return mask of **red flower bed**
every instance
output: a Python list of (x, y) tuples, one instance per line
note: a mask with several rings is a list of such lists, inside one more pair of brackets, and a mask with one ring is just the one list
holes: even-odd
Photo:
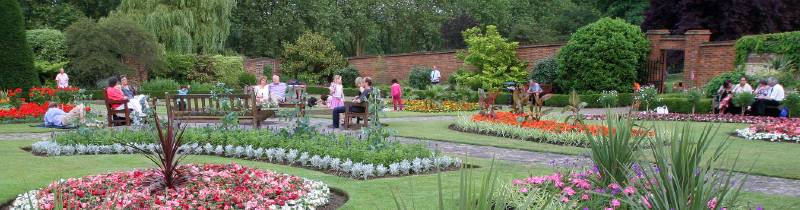
[(154, 169), (111, 173), (84, 177), (51, 184), (35, 194), (35, 205), (41, 209), (47, 210), (54, 209), (56, 201), (60, 201), (67, 209), (270, 209), (290, 206), (305, 209), (322, 205), (327, 202), (328, 188), (322, 183), (305, 180), (299, 177), (245, 167), (236, 164), (220, 165), (209, 164), (205, 165), (183, 165), (178, 167), (179, 174), (187, 180), (173, 189), (155, 189), (150, 187), (161, 175), (159, 171)]
[[(18, 108), (0, 109), (0, 120), (13, 119), (38, 118), (43, 116), (46, 112), (50, 103), (47, 102), (40, 104), (29, 102), (23, 104)], [(62, 104), (58, 107), (67, 112), (71, 111), (75, 106), (70, 104)], [(86, 107), (86, 111), (90, 111), (90, 107)]]
[[(608, 132), (608, 127), (601, 125), (575, 125), (548, 120), (528, 121), (518, 122), (517, 119), (521, 117), (525, 117), (525, 114), (514, 114), (510, 112), (496, 112), (495, 116), (477, 114), (472, 117), (472, 120), (478, 122), (484, 122), (497, 123), (520, 126), (520, 127), (544, 130), (553, 133), (578, 132), (584, 132), (588, 130), (590, 132), (594, 135), (606, 135)], [(638, 135), (642, 133), (638, 130), (634, 130), (634, 133)]]

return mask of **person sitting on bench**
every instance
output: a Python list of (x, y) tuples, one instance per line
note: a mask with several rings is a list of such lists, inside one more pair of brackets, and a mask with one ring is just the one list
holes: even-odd
[(784, 100), (785, 94), (783, 86), (779, 84), (777, 78), (771, 77), (767, 79), (768, 86), (770, 86), (768, 94), (766, 97), (760, 96), (757, 98), (753, 106), (755, 107), (757, 115), (761, 116), (765, 115), (765, 111), (767, 106), (776, 106), (780, 105), (783, 100)]
[[(368, 101), (370, 93), (372, 92), (372, 80), (369, 78), (365, 78), (361, 85), (364, 89), (358, 97), (353, 100), (354, 103), (363, 103)], [(340, 114), (345, 113), (347, 106), (346, 105), (342, 106), (339, 106), (333, 109), (332, 113), (333, 117), (332, 125), (328, 128), (339, 128), (340, 120)], [(354, 112), (366, 112), (365, 107), (350, 107), (349, 111)]]
[(85, 106), (82, 104), (77, 105), (69, 112), (64, 112), (62, 109), (58, 108), (58, 104), (54, 102), (49, 102), (48, 109), (44, 116), (44, 123), (45, 127), (65, 127), (75, 122), (83, 124), (85, 121)]

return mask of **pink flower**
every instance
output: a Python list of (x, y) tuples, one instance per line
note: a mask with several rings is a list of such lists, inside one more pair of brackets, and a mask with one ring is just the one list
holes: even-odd
[(616, 199), (612, 199), (610, 202), (610, 205), (615, 208), (620, 207), (621, 203), (620, 201)]
[(516, 179), (511, 182), (515, 185), (524, 185), (525, 183), (524, 181), (517, 179)]
[(563, 203), (568, 203), (570, 201), (569, 198), (565, 197), (562, 197), (561, 200)]
[(520, 189), (519, 192), (523, 193), (527, 193), (528, 192), (528, 188), (524, 187)]
[(630, 196), (631, 195), (635, 193), (636, 191), (636, 189), (631, 186), (627, 186), (629, 187), (626, 187), (623, 191), (625, 194)]
[(648, 199), (646, 199), (648, 198), (643, 196), (642, 199), (643, 197), (642, 201), (644, 205), (645, 204), (646, 205), (648, 209), (652, 208), (652, 205), (650, 204)]
[(617, 190), (621, 188), (621, 186), (620, 185), (616, 183), (613, 183), (608, 186), (608, 187), (613, 190)]
[(707, 205), (709, 209), (716, 209), (717, 203), (717, 198), (715, 197), (713, 198), (709, 201), (708, 201)]
[(570, 187), (565, 187), (562, 191), (569, 196), (571, 196), (575, 195), (576, 192)]
[(581, 199), (582, 200), (589, 200), (590, 198), (589, 194), (582, 194)]

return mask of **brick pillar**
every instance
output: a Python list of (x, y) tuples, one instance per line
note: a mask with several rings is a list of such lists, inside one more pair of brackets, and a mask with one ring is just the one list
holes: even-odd
[(650, 53), (648, 58), (651, 60), (658, 59), (664, 57), (663, 52), (661, 49), (660, 42), (663, 36), (670, 34), (669, 30), (665, 29), (661, 29), (657, 30), (648, 30), (646, 33), (647, 39), (649, 40), (651, 49)]
[(691, 81), (690, 86), (701, 85), (703, 84), (697, 84), (698, 78), (706, 74), (708, 74), (711, 72), (706, 72), (706, 69), (700, 69), (701, 64), (702, 60), (700, 48), (703, 43), (710, 41), (711, 32), (708, 30), (702, 29), (704, 30), (689, 30), (684, 34), (686, 40), (684, 52), (684, 81)]

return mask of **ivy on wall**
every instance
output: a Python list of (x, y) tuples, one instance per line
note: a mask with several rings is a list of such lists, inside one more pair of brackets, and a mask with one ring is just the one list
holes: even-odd
[(796, 64), (800, 64), (800, 31), (791, 32), (768, 34), (745, 36), (737, 40), (735, 45), (736, 53), (736, 57), (735, 64), (737, 65), (744, 64), (747, 60), (748, 53), (767, 53), (782, 54), (785, 58), (790, 60)]

